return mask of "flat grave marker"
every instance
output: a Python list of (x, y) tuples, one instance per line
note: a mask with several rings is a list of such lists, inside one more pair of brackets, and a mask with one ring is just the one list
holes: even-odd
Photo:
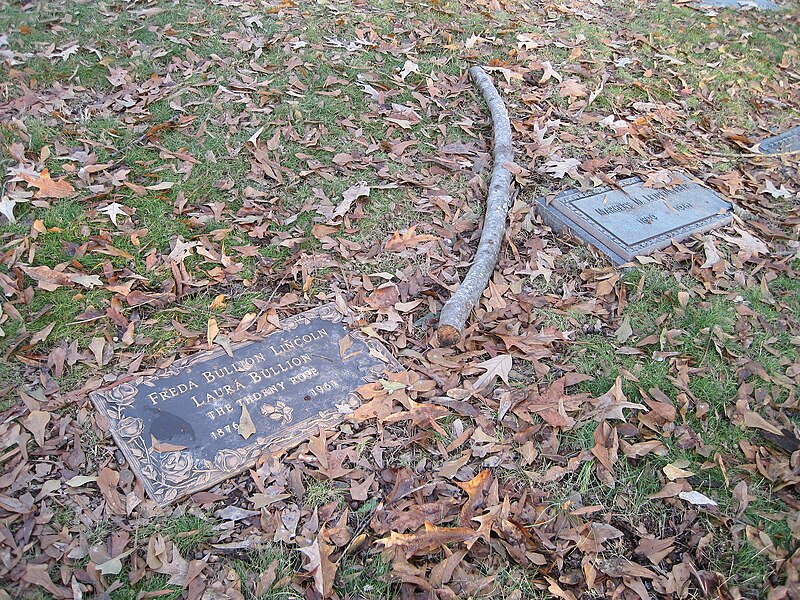
[(557, 231), (568, 229), (585, 242), (590, 243), (602, 251), (617, 265), (634, 260), (636, 256), (644, 256), (669, 246), (673, 240), (679, 241), (699, 232), (704, 232), (731, 222), (730, 205), (711, 190), (689, 180), (679, 173), (673, 173), (681, 182), (670, 189), (645, 188), (639, 177), (620, 181), (620, 189), (607, 186), (588, 191), (569, 190), (556, 196), (549, 204), (544, 197), (536, 199), (536, 210), (550, 227)]
[[(110, 423), (110, 432), (151, 498), (163, 506), (241, 473), (266, 452), (294, 446), (319, 430), (336, 426), (360, 403), (353, 391), (366, 382), (373, 381), (386, 371), (401, 367), (386, 348), (374, 340), (346, 327), (341, 314), (331, 303), (281, 321), (282, 328), (259, 341), (233, 345), (233, 358), (222, 351), (202, 352), (174, 363), (168, 368), (89, 394), (96, 408)], [(245, 408), (256, 431), (246, 437), (238, 430)]]
[(749, 8), (754, 8), (762, 10), (780, 10), (781, 6), (771, 0), (698, 0), (695, 4), (702, 8), (731, 8), (739, 10)]
[(789, 152), (795, 152), (800, 151), (800, 126), (795, 127), (775, 136), (766, 139), (760, 142), (758, 146), (759, 151), (765, 154), (777, 154)]

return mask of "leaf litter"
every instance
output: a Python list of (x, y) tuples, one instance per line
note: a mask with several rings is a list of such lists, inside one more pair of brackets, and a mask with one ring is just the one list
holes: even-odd
[[(173, 7), (144, 3), (90, 3), (74, 14), (65, 3), (21, 4), (0, 33), (0, 55), (9, 70), (4, 82), (2, 228), (0, 339), (5, 361), (1, 374), (0, 596), (252, 598), (274, 592), (309, 597), (748, 597), (793, 598), (800, 583), (798, 377), (798, 262), (797, 157), (753, 154), (755, 141), (798, 106), (797, 53), (788, 35), (798, 15), (724, 11), (709, 15), (685, 6), (555, 2), (531, 8), (508, 2), (434, 3), (423, 11), (408, 5), (254, 3), (239, 0)], [(86, 399), (88, 392), (121, 376), (168, 366), (177, 356), (257, 338), (278, 328), (280, 318), (329, 300), (359, 309), (351, 325), (387, 344), (406, 369), (358, 389), (364, 403), (342, 424), (276, 456), (264, 456), (251, 471), (171, 508), (158, 509), (145, 495)], [(587, 247), (552, 235), (531, 210), (533, 197), (638, 175), (656, 187), (671, 181), (670, 169), (686, 169), (734, 203), (735, 224), (640, 260), (640, 271), (619, 274)], [(458, 349), (438, 349), (431, 324), (470, 262), (480, 231), (480, 208), (491, 162), (486, 115), (464, 74), (475, 62), (486, 64), (509, 105), (520, 160), (512, 172), (525, 186), (514, 204), (500, 263)], [(752, 73), (729, 80), (722, 75), (754, 42)], [(651, 12), (682, 26), (663, 34), (636, 15)], [(243, 409), (239, 433), (247, 437), (252, 421)]]

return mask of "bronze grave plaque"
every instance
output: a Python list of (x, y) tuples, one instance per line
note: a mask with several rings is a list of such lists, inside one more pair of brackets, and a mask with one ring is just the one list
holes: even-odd
[[(286, 319), (278, 330), (258, 341), (234, 345), (232, 358), (223, 351), (203, 352), (175, 362), (167, 368), (89, 395), (98, 411), (110, 421), (111, 434), (152, 499), (163, 506), (227, 479), (251, 466), (263, 453), (297, 444), (323, 428), (334, 427), (360, 404), (354, 390), (364, 383), (376, 380), (384, 372), (400, 366), (383, 345), (345, 326), (342, 315), (331, 303)], [(256, 430), (238, 431), (244, 410), (248, 413)], [(339, 342), (348, 336), (351, 344)]]

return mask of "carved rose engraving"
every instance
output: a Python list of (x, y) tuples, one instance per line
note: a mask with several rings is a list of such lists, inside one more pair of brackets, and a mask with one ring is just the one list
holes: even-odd
[(141, 419), (133, 417), (125, 417), (120, 420), (117, 425), (117, 431), (120, 436), (127, 438), (135, 438), (141, 435), (145, 426)]
[(181, 451), (174, 451), (165, 454), (161, 462), (161, 470), (166, 481), (171, 484), (176, 485), (181, 483), (188, 479), (191, 474), (194, 463), (194, 459), (192, 453)]
[(238, 452), (230, 449), (223, 449), (216, 454), (214, 461), (215, 465), (219, 470), (227, 473), (235, 471), (238, 469), (241, 463), (241, 458)]
[(137, 393), (137, 387), (129, 383), (123, 383), (107, 392), (106, 395), (109, 402), (120, 407), (128, 406), (132, 404)]

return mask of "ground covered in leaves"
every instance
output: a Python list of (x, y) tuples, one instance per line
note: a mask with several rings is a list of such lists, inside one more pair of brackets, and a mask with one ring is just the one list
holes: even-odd
[[(764, 157), (753, 147), (762, 138), (800, 122), (799, 4), (785, 0), (783, 12), (706, 10), (682, 1), (412, 2), (139, 1), (67, 2), (7, 2), (0, 12), (2, 180), (0, 353), (0, 598), (582, 598), (797, 598), (800, 584), (800, 445), (797, 386), (800, 376), (800, 242), (798, 154)], [(406, 369), (360, 389), (365, 404), (339, 426), (177, 506), (161, 510), (148, 500), (92, 409), (87, 394), (123, 375), (167, 366), (178, 357), (268, 333), (281, 318), (331, 300), (356, 311), (351, 324), (388, 345)], [(670, 186), (675, 169), (691, 175), (734, 203), (734, 223), (618, 270), (582, 243), (550, 233), (531, 209), (536, 196), (640, 175), (654, 188)], [(435, 317), (474, 255), (491, 160), (489, 119), (465, 72), (473, 64), (484, 64), (508, 102), (515, 139), (518, 190), (500, 263), (459, 348), (440, 349), (435, 339)]]

